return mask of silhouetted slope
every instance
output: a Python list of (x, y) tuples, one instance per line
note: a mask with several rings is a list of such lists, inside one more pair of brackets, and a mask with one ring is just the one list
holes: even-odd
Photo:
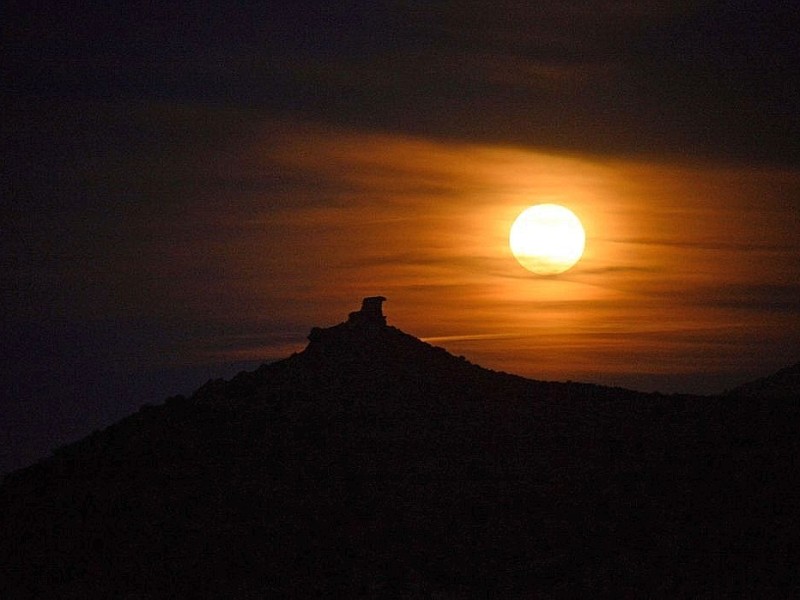
[(51, 459), (7, 477), (0, 490), (0, 597), (101, 598), (392, 596), (499, 597), (628, 595), (633, 596), (789, 596), (796, 590), (800, 512), (797, 501), (798, 403), (654, 395), (590, 385), (537, 382), (481, 368), (382, 323), (352, 317), (346, 324), (312, 331), (305, 351), (227, 381), (210, 381), (189, 398), (177, 397), (142, 411), (55, 454)]
[(776, 372), (770, 376), (758, 379), (740, 386), (727, 393), (733, 397), (754, 397), (793, 400), (800, 401), (800, 362)]

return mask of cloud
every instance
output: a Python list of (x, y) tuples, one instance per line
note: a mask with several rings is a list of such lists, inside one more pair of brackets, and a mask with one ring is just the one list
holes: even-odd
[(748, 283), (733, 283), (721, 285), (710, 285), (694, 290), (681, 301), (707, 305), (720, 309), (730, 309), (744, 313), (748, 312), (765, 315), (770, 314), (800, 315), (800, 282), (778, 283)]
[(715, 251), (719, 250), (723, 251), (746, 252), (762, 252), (769, 253), (786, 251), (787, 245), (783, 244), (755, 243), (717, 240), (713, 241), (702, 241), (630, 238), (632, 239), (626, 239), (614, 240), (615, 243), (649, 246), (656, 246)]
[(798, 14), (786, 4), (771, 2), (742, 6), (684, 2), (518, 2), (451, 4), (415, 2), (369, 4), (271, 2), (269, 7), (232, 5), (225, 7), (145, 11), (18, 4), (4, 14), (5, 38), (9, 47), (8, 74), (15, 96), (36, 102), (44, 98), (65, 100), (65, 106), (80, 99), (235, 107), (332, 125), (474, 142), (509, 143), (602, 155), (684, 158), (797, 165), (800, 158), (794, 140), (800, 126), (793, 91), (799, 82), (794, 59), (800, 46)]
[[(482, 144), (266, 116), (258, 110), (136, 104), (125, 110), (114, 103), (77, 121), (82, 134), (67, 145), (64, 157), (50, 156), (40, 185), (30, 188), (25, 206), (12, 207), (11, 234), (2, 239), (17, 263), (3, 300), (8, 315), (35, 318), (48, 310), (79, 319), (99, 313), (112, 320), (134, 314), (149, 322), (212, 323), (216, 329), (193, 328), (198, 347), (181, 346), (178, 355), (256, 360), (303, 346), (308, 327), (339, 323), (362, 295), (387, 294), (390, 321), (417, 335), (448, 340), (448, 349), (505, 369), (533, 375), (532, 362), (546, 361), (551, 378), (558, 376), (557, 360), (584, 368), (624, 369), (631, 347), (642, 357), (636, 367), (653, 371), (710, 348), (709, 336), (747, 353), (753, 346), (733, 333), (741, 321), (774, 347), (790, 347), (797, 313), (791, 281), (800, 280), (795, 206), (800, 177), (789, 169), (710, 167), (561, 154), (514, 145)], [(525, 206), (542, 201), (567, 203), (581, 218), (587, 230), (586, 254), (574, 269), (554, 278), (535, 277), (517, 264), (508, 248), (508, 227)], [(87, 122), (107, 128), (95, 146)], [(60, 131), (57, 114), (36, 128)], [(39, 191), (53, 195), (39, 207), (35, 200)], [(653, 324), (670, 323), (669, 331), (654, 334)], [(90, 148), (86, 163), (72, 154)], [(239, 337), (257, 330), (253, 340)]]

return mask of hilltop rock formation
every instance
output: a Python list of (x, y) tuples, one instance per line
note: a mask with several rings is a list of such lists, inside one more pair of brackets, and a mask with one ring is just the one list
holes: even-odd
[(348, 323), (355, 324), (363, 324), (386, 325), (386, 319), (382, 312), (382, 303), (387, 299), (383, 296), (375, 296), (363, 298), (361, 310), (349, 313)]
[(651, 395), (592, 385), (533, 381), (484, 369), (387, 325), (380, 309), (383, 297), (373, 297), (339, 326), (313, 329), (307, 349), (284, 360), (202, 386), (190, 397), (169, 398), (59, 451), (46, 461), (8, 476), (0, 488), (0, 598), (531, 597), (790, 597), (797, 594), (800, 527), (798, 456), (800, 420), (796, 401)]

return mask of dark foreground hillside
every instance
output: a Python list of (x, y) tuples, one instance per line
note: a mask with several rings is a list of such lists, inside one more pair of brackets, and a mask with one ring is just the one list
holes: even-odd
[(497, 597), (793, 597), (800, 591), (799, 398), (658, 396), (590, 385), (539, 382), (485, 370), (383, 324), (380, 313), (364, 309), (339, 326), (313, 330), (306, 351), (227, 381), (211, 381), (189, 398), (170, 398), (58, 452), (51, 459), (8, 476), (0, 489), (0, 598), (20, 598)]

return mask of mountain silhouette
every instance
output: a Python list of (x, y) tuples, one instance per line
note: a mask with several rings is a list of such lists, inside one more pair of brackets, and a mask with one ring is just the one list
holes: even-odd
[(772, 375), (741, 385), (728, 392), (729, 397), (749, 397), (791, 400), (800, 400), (800, 362), (780, 370)]
[(485, 369), (387, 325), (377, 295), (337, 326), (312, 329), (305, 351), (230, 379), (209, 381), (190, 397), (171, 397), (59, 451), (40, 463), (7, 476), (0, 489), (0, 598), (499, 597), (792, 597), (799, 590), (800, 528), (798, 453), (800, 418), (797, 400), (751, 394), (714, 397), (651, 394), (587, 384), (536, 381)]

